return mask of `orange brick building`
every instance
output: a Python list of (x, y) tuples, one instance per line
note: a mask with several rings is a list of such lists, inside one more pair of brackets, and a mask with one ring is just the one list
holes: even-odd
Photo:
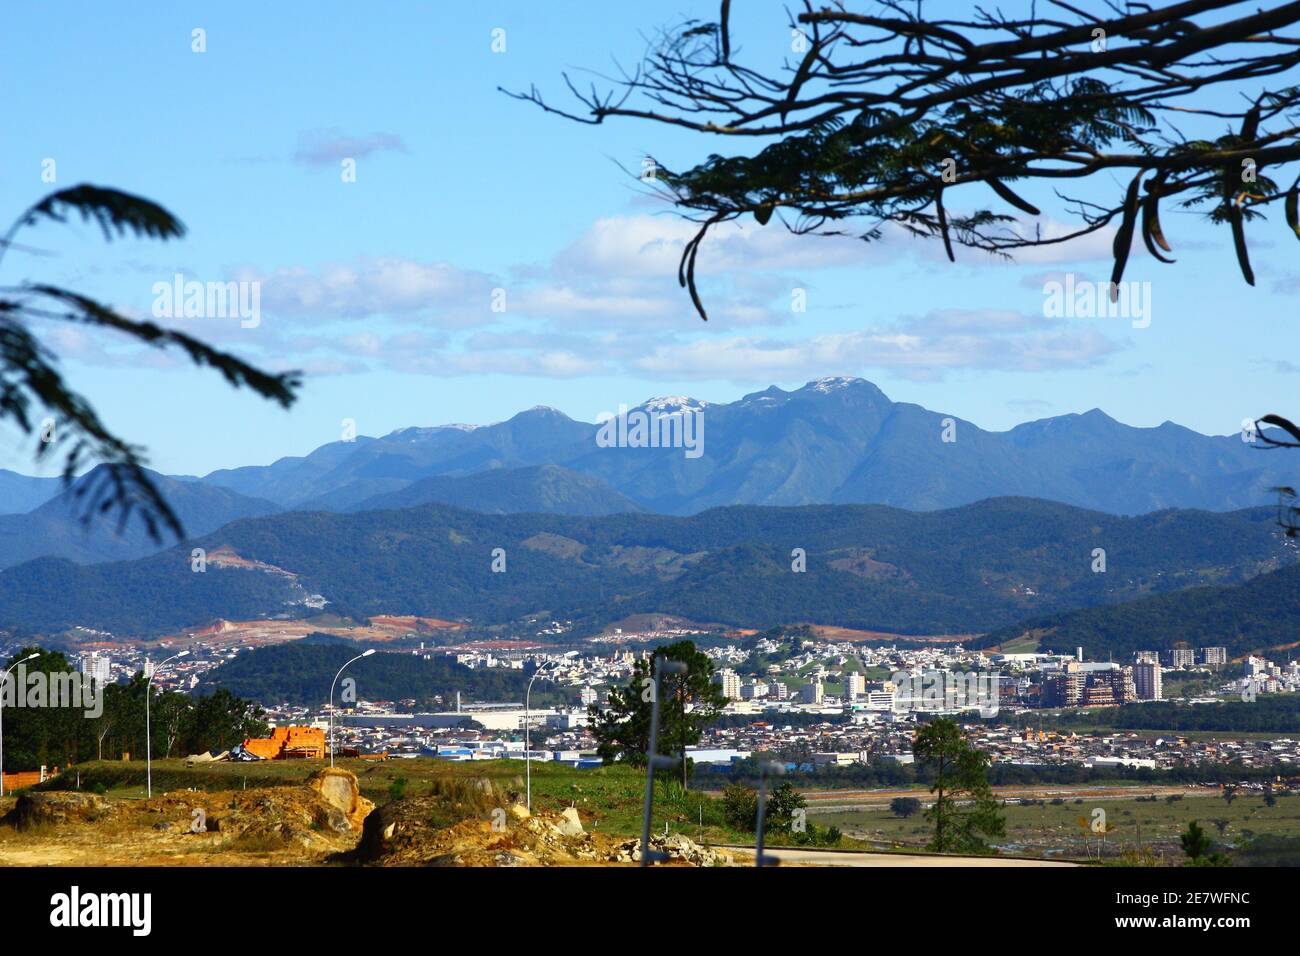
[(249, 738), (244, 740), (243, 748), (249, 752), (264, 759), (323, 759), (326, 755), (325, 732), (318, 728), (295, 726), (273, 728), (271, 736), (266, 738)]

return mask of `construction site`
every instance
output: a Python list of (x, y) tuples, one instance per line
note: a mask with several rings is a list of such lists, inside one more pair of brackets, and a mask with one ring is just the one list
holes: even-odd
[[(246, 741), (244, 747), (266, 754), (263, 760), (249, 762), (162, 760), (153, 763), (154, 796), (145, 797), (140, 765), (100, 761), (0, 799), (0, 865), (77, 866), (556, 866), (637, 865), (640, 855), (636, 821), (641, 776), (621, 769), (604, 777), (535, 769), (532, 774), (533, 811), (527, 808), (524, 778), (504, 761), (490, 772), (433, 761), (380, 762), (346, 758), (334, 768), (301, 752), (324, 743), (286, 730), (268, 739)], [(662, 823), (651, 845), (667, 856), (669, 865), (728, 865), (743, 861), (743, 854), (702, 846), (681, 832), (664, 834)]]

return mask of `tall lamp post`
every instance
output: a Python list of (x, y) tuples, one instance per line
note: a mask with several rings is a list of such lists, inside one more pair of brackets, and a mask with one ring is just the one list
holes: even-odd
[(559, 663), (555, 661), (544, 662), (534, 673), (527, 684), (525, 699), (525, 746), (526, 780), (526, 807), (531, 815), (531, 762), (530, 739), (530, 697), (532, 684), (536, 679), (549, 664)]
[(152, 794), (151, 781), (151, 735), (150, 712), (151, 683), (154, 675), (170, 661), (188, 655), (190, 651), (183, 651), (166, 659), (152, 668), (146, 683), (146, 751), (147, 773), (147, 797), (151, 798)]
[(39, 657), (39, 653), (34, 653), (16, 662), (3, 671), (3, 675), (0, 679), (0, 797), (4, 796), (3, 771), (3, 693), (8, 681), (10, 671), (17, 666)]
[(329, 741), (330, 759), (330, 767), (334, 768), (334, 714), (333, 695), (335, 686), (339, 677), (348, 666), (356, 661), (374, 654), (375, 649), (368, 649), (361, 654), (348, 661), (339, 669), (331, 685), (329, 702), (330, 716)]

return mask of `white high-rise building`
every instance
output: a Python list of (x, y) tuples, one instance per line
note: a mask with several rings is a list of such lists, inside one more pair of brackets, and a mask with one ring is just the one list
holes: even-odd
[(721, 685), (723, 693), (729, 700), (741, 700), (741, 683), (739, 675), (733, 670), (729, 668), (724, 668), (713, 674), (713, 682)]
[(1226, 647), (1220, 646), (1206, 647), (1202, 649), (1203, 660), (1206, 665), (1222, 665), (1226, 664), (1228, 659)]
[(111, 663), (107, 655), (102, 655), (96, 651), (81, 654), (78, 663), (78, 669), (85, 677), (90, 679), (102, 686), (111, 682)]
[(845, 699), (849, 701), (854, 701), (860, 696), (864, 694), (866, 689), (866, 682), (864, 676), (860, 673), (855, 672), (847, 675), (845, 679), (844, 692)]

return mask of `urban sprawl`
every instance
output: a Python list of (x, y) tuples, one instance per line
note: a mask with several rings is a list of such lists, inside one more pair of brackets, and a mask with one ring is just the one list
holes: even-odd
[[(1042, 716), (1173, 699), (1190, 707), (1300, 690), (1300, 663), (1279, 664), (1253, 656), (1233, 663), (1222, 646), (1137, 653), (1129, 663), (1086, 661), (1081, 648), (1073, 655), (966, 651), (960, 644), (917, 649), (805, 640), (793, 650), (775, 639), (705, 647), (727, 701), (722, 720), (687, 755), (698, 764), (726, 765), (758, 753), (775, 755), (800, 768), (912, 761), (911, 744), (918, 723), (937, 715), (954, 715), (972, 726), (972, 740), (996, 762), (1025, 766), (1062, 765), (1163, 770), (1216, 763), (1288, 770), (1300, 765), (1300, 738), (1255, 739), (1219, 733), (1210, 741), (1182, 735), (1133, 732), (1082, 733), (1042, 729)], [(669, 635), (620, 635), (620, 641), (647, 643), (636, 651), (620, 645), (611, 652), (425, 648), (424, 644), (397, 652), (430, 658), (446, 653), (468, 668), (537, 669), (536, 685), (568, 700), (561, 706), (534, 707), (527, 701), (464, 701), (459, 694), (422, 713), (415, 700), (359, 700), (338, 705), (334, 713), (335, 746), (338, 750), (398, 758), (423, 756), (458, 761), (510, 758), (557, 761), (578, 767), (600, 765), (588, 728), (589, 706), (602, 704), (610, 687), (628, 683), (636, 660), (650, 653), (648, 640)], [(157, 686), (175, 690), (194, 690), (204, 673), (234, 657), (238, 650), (196, 643), (191, 654), (152, 677)], [(103, 683), (144, 670), (148, 677), (154, 665), (143, 651), (128, 651), (115, 657), (93, 650), (78, 656), (78, 670)], [(323, 689), (321, 705), (307, 708), (260, 700), (272, 726), (328, 728), (331, 714)], [(1196, 691), (1171, 696), (1171, 685)], [(564, 624), (556, 622), (549, 632), (563, 633)]]

